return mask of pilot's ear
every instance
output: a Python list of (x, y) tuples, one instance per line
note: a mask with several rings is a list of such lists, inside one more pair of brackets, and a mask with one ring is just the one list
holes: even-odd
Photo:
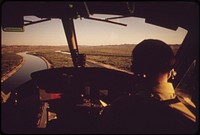
[(171, 75), (171, 71), (169, 71), (168, 74), (168, 79), (170, 79)]
[(170, 72), (168, 74), (168, 80), (171, 76), (172, 80), (174, 80), (174, 78), (176, 75), (177, 74), (175, 70), (174, 69), (170, 70)]

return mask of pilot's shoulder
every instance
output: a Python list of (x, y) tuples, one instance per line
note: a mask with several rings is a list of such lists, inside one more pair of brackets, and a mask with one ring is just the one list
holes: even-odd
[(193, 111), (190, 110), (194, 110), (196, 107), (192, 102), (191, 100), (182, 98), (180, 97), (178, 97), (179, 101), (180, 102), (173, 103), (168, 106), (174, 109), (181, 114), (187, 118), (194, 122), (196, 122), (196, 117)]
[(145, 95), (145, 97), (136, 95), (128, 95), (130, 96), (126, 95), (128, 96), (124, 96), (117, 99), (112, 103), (110, 107), (111, 109), (116, 111), (119, 110), (130, 110), (128, 111), (132, 110), (136, 111), (137, 109), (137, 111), (142, 110), (148, 110), (157, 106), (157, 101), (156, 101), (150, 97), (146, 97)]

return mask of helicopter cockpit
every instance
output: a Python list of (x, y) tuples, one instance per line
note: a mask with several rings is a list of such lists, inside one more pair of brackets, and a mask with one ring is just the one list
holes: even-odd
[[(76, 36), (76, 32), (74, 26), (74, 20), (81, 18), (108, 23), (116, 25), (126, 26), (126, 24), (115, 21), (115, 19), (130, 17), (136, 17), (145, 18), (145, 22), (174, 30), (180, 27), (187, 29), (188, 33), (184, 41), (176, 54), (177, 62), (175, 68), (177, 72), (176, 78), (172, 82), (175, 87), (179, 87), (182, 80), (188, 75), (187, 72), (195, 61), (192, 77), (197, 80), (198, 51), (199, 36), (198, 27), (198, 8), (195, 2), (98, 2), (87, 1), (85, 2), (75, 2), (61, 1), (57, 2), (53, 1), (49, 2), (41, 1), (33, 2), (3, 2), (2, 9), (2, 22), (1, 26), (3, 31), (8, 32), (24, 32), (24, 26), (27, 26), (48, 21), (54, 18), (61, 19), (73, 64), (73, 67), (51, 68), (46, 70), (36, 71), (31, 74), (31, 80), (16, 88), (11, 94), (9, 99), (2, 107), (2, 131), (6, 133), (95, 133), (102, 133), (101, 124), (102, 115), (105, 108), (109, 107), (111, 103), (122, 96), (130, 95), (133, 90), (133, 86), (135, 79), (133, 72), (126, 72), (118, 70), (96, 67), (86, 67), (86, 55), (80, 52)], [(194, 113), (198, 107), (199, 94), (197, 81), (193, 83), (192, 99), (196, 106)], [(97, 18), (92, 16), (95, 14), (115, 15), (115, 17), (107, 18)], [(29, 16), (31, 15), (42, 19), (36, 21), (24, 20), (24, 16)]]

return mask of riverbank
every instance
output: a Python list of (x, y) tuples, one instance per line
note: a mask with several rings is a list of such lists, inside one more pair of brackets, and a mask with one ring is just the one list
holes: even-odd
[[(14, 66), (10, 69), (12, 70), (9, 70), (6, 74), (1, 77), (1, 83), (2, 83), (17, 72), (23, 65), (25, 61), (22, 55), (22, 60), (20, 60), (20, 64), (16, 66)], [(47, 69), (49, 69), (53, 67), (53, 65), (45, 58), (41, 56), (37, 56), (38, 55), (30, 54), (36, 56), (42, 59), (46, 64), (47, 65)]]
[[(43, 60), (44, 60), (47, 66), (47, 69), (53, 68), (53, 66), (45, 57), (39, 56), (37, 57), (39, 57)], [(35, 56), (37, 56), (36, 54)]]
[(16, 66), (13, 66), (10, 71), (9, 71), (4, 75), (1, 77), (1, 83), (2, 83), (6, 80), (17, 72), (23, 65), (25, 61), (23, 57), (22, 56), (22, 60), (20, 60), (20, 64)]
[(47, 67), (47, 69), (53, 68), (53, 66), (45, 57), (37, 55), (36, 53), (28, 53), (28, 54), (36, 56), (40, 58), (46, 63)]
[[(90, 59), (86, 60), (86, 64), (87, 64), (91, 63), (99, 67), (102, 67), (115, 70), (128, 73), (129, 74), (134, 74), (132, 72), (121, 69), (118, 68), (107, 64), (102, 63), (92, 60), (88, 60)], [(88, 62), (89, 62), (90, 63), (88, 63)]]

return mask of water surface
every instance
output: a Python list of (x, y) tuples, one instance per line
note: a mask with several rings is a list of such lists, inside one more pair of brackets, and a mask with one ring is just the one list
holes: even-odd
[(7, 93), (13, 90), (22, 84), (26, 82), (31, 79), (30, 73), (41, 70), (47, 69), (47, 66), (45, 62), (40, 58), (36, 56), (30, 55), (25, 52), (21, 52), (23, 53), (17, 53), (20, 55), (24, 58), (24, 63), (22, 67), (13, 75), (1, 84), (1, 90), (5, 93)]

